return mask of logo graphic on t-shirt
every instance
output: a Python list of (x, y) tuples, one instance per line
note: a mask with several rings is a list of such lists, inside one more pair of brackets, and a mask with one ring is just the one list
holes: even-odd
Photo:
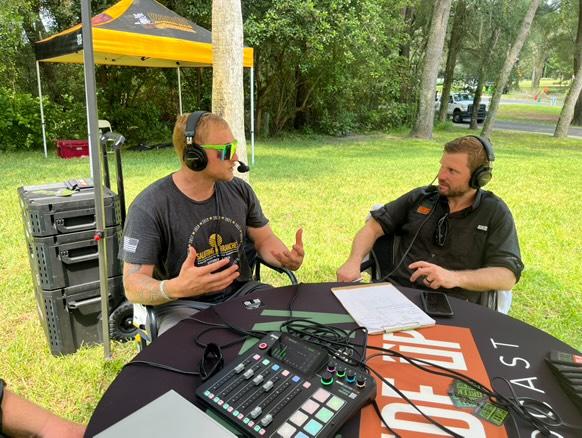
[(243, 238), (242, 227), (230, 218), (222, 216), (212, 216), (202, 220), (199, 224), (195, 226), (189, 239), (189, 245), (191, 245), (197, 250), (197, 266), (203, 266), (215, 262), (223, 258), (229, 258), (235, 263), (239, 263), (238, 256), (239, 248), (242, 244)]
[(222, 244), (222, 236), (218, 234), (212, 234), (209, 239), (209, 243), (211, 247), (216, 248), (220, 245)]

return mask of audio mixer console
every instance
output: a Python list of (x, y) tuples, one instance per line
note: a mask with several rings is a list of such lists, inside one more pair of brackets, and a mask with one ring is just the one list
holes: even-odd
[(376, 382), (363, 368), (350, 366), (332, 356), (323, 349), (291, 335), (274, 332), (264, 337), (250, 350), (233, 361), (197, 389), (195, 394), (247, 435), (258, 437), (288, 438), (331, 437), (351, 417), (357, 413), (367, 403), (376, 397)]

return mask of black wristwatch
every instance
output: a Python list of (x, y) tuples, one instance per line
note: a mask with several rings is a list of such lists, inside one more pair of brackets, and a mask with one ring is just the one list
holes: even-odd
[(4, 395), (4, 387), (6, 386), (6, 382), (1, 378), (0, 379), (0, 436), (4, 436), (2, 434), (3, 427), (2, 416), (3, 416), (2, 409), (2, 403)]

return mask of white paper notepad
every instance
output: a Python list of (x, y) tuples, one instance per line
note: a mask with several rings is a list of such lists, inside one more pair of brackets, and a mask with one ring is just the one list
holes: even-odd
[(431, 326), (435, 325), (435, 321), (422, 310), (412, 302), (390, 283), (376, 283), (372, 284), (331, 288), (332, 291), (353, 319), (360, 325), (367, 328), (369, 334), (385, 333)]

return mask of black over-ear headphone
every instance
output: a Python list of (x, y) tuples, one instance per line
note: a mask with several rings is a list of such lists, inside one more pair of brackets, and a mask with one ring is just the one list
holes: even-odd
[(209, 112), (203, 111), (197, 111), (190, 114), (189, 115), (186, 122), (185, 134), (186, 144), (183, 155), (183, 160), (187, 167), (194, 171), (201, 171), (205, 169), (208, 163), (208, 158), (205, 151), (203, 150), (201, 146), (194, 141), (197, 126), (203, 116)]
[(481, 165), (472, 173), (469, 181), (469, 185), (471, 188), (478, 189), (486, 185), (492, 178), (492, 170), (491, 163), (495, 160), (495, 156), (491, 142), (487, 138), (478, 136), (469, 136), (476, 138), (481, 144), (485, 150), (488, 162), (486, 165)]

